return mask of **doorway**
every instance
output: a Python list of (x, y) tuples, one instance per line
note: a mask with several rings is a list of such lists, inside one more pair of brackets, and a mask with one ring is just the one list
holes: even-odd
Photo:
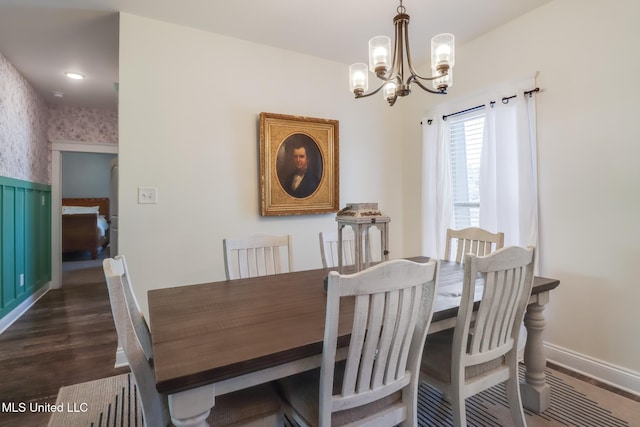
[(62, 180), (62, 161), (63, 153), (71, 152), (76, 153), (97, 153), (118, 154), (118, 149), (117, 145), (74, 142), (52, 142), (52, 218), (52, 263), (51, 261), (52, 270), (51, 289), (59, 289), (62, 285), (62, 262), (61, 239), (61, 204), (63, 183)]
[[(108, 199), (111, 211), (112, 207), (113, 196), (111, 190), (111, 182), (112, 162), (117, 161), (117, 155), (109, 153), (62, 152), (62, 185), (61, 189), (63, 203), (70, 198), (75, 199)], [(97, 254), (84, 250), (69, 252), (62, 252), (62, 264), (61, 285), (65, 286), (76, 283), (94, 283), (103, 280), (102, 261), (106, 258), (116, 253), (111, 245), (111, 239), (99, 246)], [(112, 212), (105, 212), (103, 220), (98, 223), (101, 231), (108, 225), (111, 218)], [(110, 234), (110, 228), (104, 231), (104, 235)], [(61, 234), (64, 240), (64, 224)]]

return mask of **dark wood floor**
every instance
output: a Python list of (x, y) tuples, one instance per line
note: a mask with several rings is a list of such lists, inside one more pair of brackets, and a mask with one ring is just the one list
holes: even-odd
[[(107, 289), (104, 281), (89, 280), (88, 284), (64, 284), (62, 289), (49, 291), (21, 318), (0, 336), (0, 402), (23, 402), (54, 403), (60, 387), (101, 378), (127, 372), (128, 368), (114, 369), (117, 337), (110, 309)], [(47, 426), (49, 414), (31, 414), (27, 412), (23, 413), (0, 412), (0, 427)]]

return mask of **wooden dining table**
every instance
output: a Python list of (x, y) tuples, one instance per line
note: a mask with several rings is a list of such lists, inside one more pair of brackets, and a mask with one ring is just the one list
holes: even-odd
[[(326, 310), (326, 294), (322, 283), (332, 269), (328, 268), (152, 290), (148, 292), (149, 319), (153, 350), (153, 360), (157, 391), (167, 395), (172, 420), (176, 426), (206, 426), (206, 419), (214, 405), (217, 396), (319, 367), (321, 362)], [(548, 302), (550, 291), (559, 286), (559, 280), (536, 276), (525, 316), (527, 335), (524, 359), (526, 372), (521, 391), (524, 406), (538, 413), (548, 408), (550, 403), (550, 388), (546, 381), (544, 371), (546, 365), (542, 337), (545, 324), (543, 309)], [(463, 265), (454, 262), (440, 261), (439, 282), (430, 333), (454, 327), (459, 305), (463, 278)], [(342, 303), (338, 344), (343, 352), (347, 349), (354, 305)], [(429, 261), (426, 257), (407, 258), (419, 262)], [(476, 291), (476, 301), (480, 298), (482, 290), (480, 285)]]

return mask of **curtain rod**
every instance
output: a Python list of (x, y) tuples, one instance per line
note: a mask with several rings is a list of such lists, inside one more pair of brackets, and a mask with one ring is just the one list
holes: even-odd
[[(482, 104), (477, 106), (456, 112), (442, 116), (442, 120), (446, 121), (448, 117), (456, 116), (461, 114), (478, 110), (486, 107), (486, 104)], [(523, 93), (528, 96), (532, 98), (532, 94), (541, 90), (537, 87), (533, 89)], [(516, 97), (518, 95), (514, 95), (507, 97), (503, 97), (501, 100), (503, 104), (508, 104), (509, 100)], [(490, 101), (490, 107), (494, 107), (493, 106), (497, 101)], [(427, 124), (431, 125), (433, 119), (428, 119)]]

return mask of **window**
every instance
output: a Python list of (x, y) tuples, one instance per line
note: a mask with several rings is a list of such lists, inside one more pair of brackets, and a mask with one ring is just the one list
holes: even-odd
[(480, 159), (483, 139), (485, 116), (485, 112), (481, 111), (451, 117), (449, 138), (451, 158), (451, 180), (455, 225), (456, 229), (479, 226), (479, 213), (480, 209), (479, 186)]
[[(461, 229), (474, 226), (481, 227), (491, 232), (505, 232), (505, 245), (537, 246), (538, 226), (535, 101), (535, 97), (523, 95), (537, 91), (522, 91), (521, 87), (533, 87), (536, 79), (529, 78), (480, 93), (469, 98), (437, 106), (423, 122), (423, 139), (422, 244), (422, 251), (426, 256), (443, 257), (447, 228)], [(517, 99), (513, 102), (506, 102), (513, 97)], [(493, 99), (506, 100), (494, 103)]]

